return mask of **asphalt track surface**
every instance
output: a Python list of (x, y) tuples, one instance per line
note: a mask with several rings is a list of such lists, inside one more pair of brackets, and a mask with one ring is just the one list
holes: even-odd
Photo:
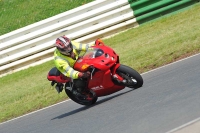
[(74, 101), (68, 100), (55, 105), (15, 119), (0, 124), (0, 133), (165, 133), (200, 117), (200, 54), (196, 55), (191, 57), (151, 71), (141, 75), (144, 79), (144, 86), (136, 90), (132, 90), (128, 88), (108, 96), (103, 97), (98, 99), (97, 103), (93, 106), (89, 107), (82, 106), (73, 102)]

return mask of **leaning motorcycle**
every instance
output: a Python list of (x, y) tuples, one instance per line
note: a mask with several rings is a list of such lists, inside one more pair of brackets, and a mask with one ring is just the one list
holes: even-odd
[(48, 80), (52, 82), (52, 87), (55, 83), (59, 84), (63, 84), (69, 82), (71, 86), (71, 89), (68, 88), (70, 87), (64, 86), (64, 89), (69, 98), (75, 102), (82, 105), (91, 105), (97, 102), (98, 97), (109, 95), (116, 92), (121, 90), (127, 87), (131, 88), (136, 89), (142, 86), (143, 84), (143, 79), (141, 75), (135, 70), (127, 66), (120, 64), (119, 57), (117, 53), (111, 48), (105, 45), (103, 41), (99, 39), (98, 38), (95, 42), (95, 46), (92, 46), (92, 49), (88, 50), (83, 56), (78, 59), (74, 65), (74, 69), (81, 72), (85, 72), (89, 71), (91, 74), (90, 78), (84, 79), (86, 86), (81, 93), (85, 95), (90, 98), (88, 99), (83, 99), (76, 96), (73, 92), (73, 90), (77, 88), (73, 85), (73, 79), (66, 77), (58, 71), (55, 67), (50, 70), (47, 76)]

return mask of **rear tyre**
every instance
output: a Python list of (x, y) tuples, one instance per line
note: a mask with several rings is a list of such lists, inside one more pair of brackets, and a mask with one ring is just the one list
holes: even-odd
[(143, 84), (143, 79), (141, 75), (135, 70), (129, 67), (124, 65), (120, 65), (120, 66), (116, 71), (116, 73), (122, 77), (127, 81), (123, 83), (119, 83), (122, 85), (125, 85), (127, 87), (136, 89), (142, 86)]
[[(74, 95), (71, 90), (65, 89), (65, 91), (69, 98), (75, 102), (82, 105), (88, 106), (96, 103), (96, 102), (98, 98), (99, 97), (93, 96), (92, 99), (93, 100), (81, 99), (79, 98)], [(88, 95), (93, 95), (91, 92), (88, 92)]]

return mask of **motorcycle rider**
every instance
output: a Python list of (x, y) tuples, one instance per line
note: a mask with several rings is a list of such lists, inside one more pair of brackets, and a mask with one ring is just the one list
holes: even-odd
[[(90, 47), (94, 45), (95, 44), (84, 44), (73, 41), (71, 41), (68, 37), (64, 36), (61, 36), (56, 39), (56, 44), (55, 42), (56, 49), (54, 52), (54, 62), (56, 67), (63, 75), (72, 79), (75, 86), (76, 90), (72, 90), (73, 93), (79, 97), (84, 98), (86, 97), (81, 92), (82, 90), (85, 86), (84, 78), (88, 78), (90, 75), (90, 73), (88, 72), (83, 73), (73, 69), (73, 67), (78, 58), (81, 51), (87, 51)], [(57, 90), (59, 94), (63, 89), (64, 84), (58, 83), (56, 86), (56, 90)], [(71, 86), (70, 82), (67, 82), (66, 85), (67, 87), (71, 87)]]

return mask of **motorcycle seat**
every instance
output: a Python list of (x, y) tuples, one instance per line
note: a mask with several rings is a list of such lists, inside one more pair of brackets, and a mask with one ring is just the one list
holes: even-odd
[(49, 76), (60, 76), (61, 72), (55, 67), (53, 68), (49, 71)]
[(53, 68), (49, 71), (49, 72), (47, 76), (47, 78), (49, 81), (53, 81), (59, 83), (65, 83), (71, 81), (71, 79), (65, 76), (55, 67)]

